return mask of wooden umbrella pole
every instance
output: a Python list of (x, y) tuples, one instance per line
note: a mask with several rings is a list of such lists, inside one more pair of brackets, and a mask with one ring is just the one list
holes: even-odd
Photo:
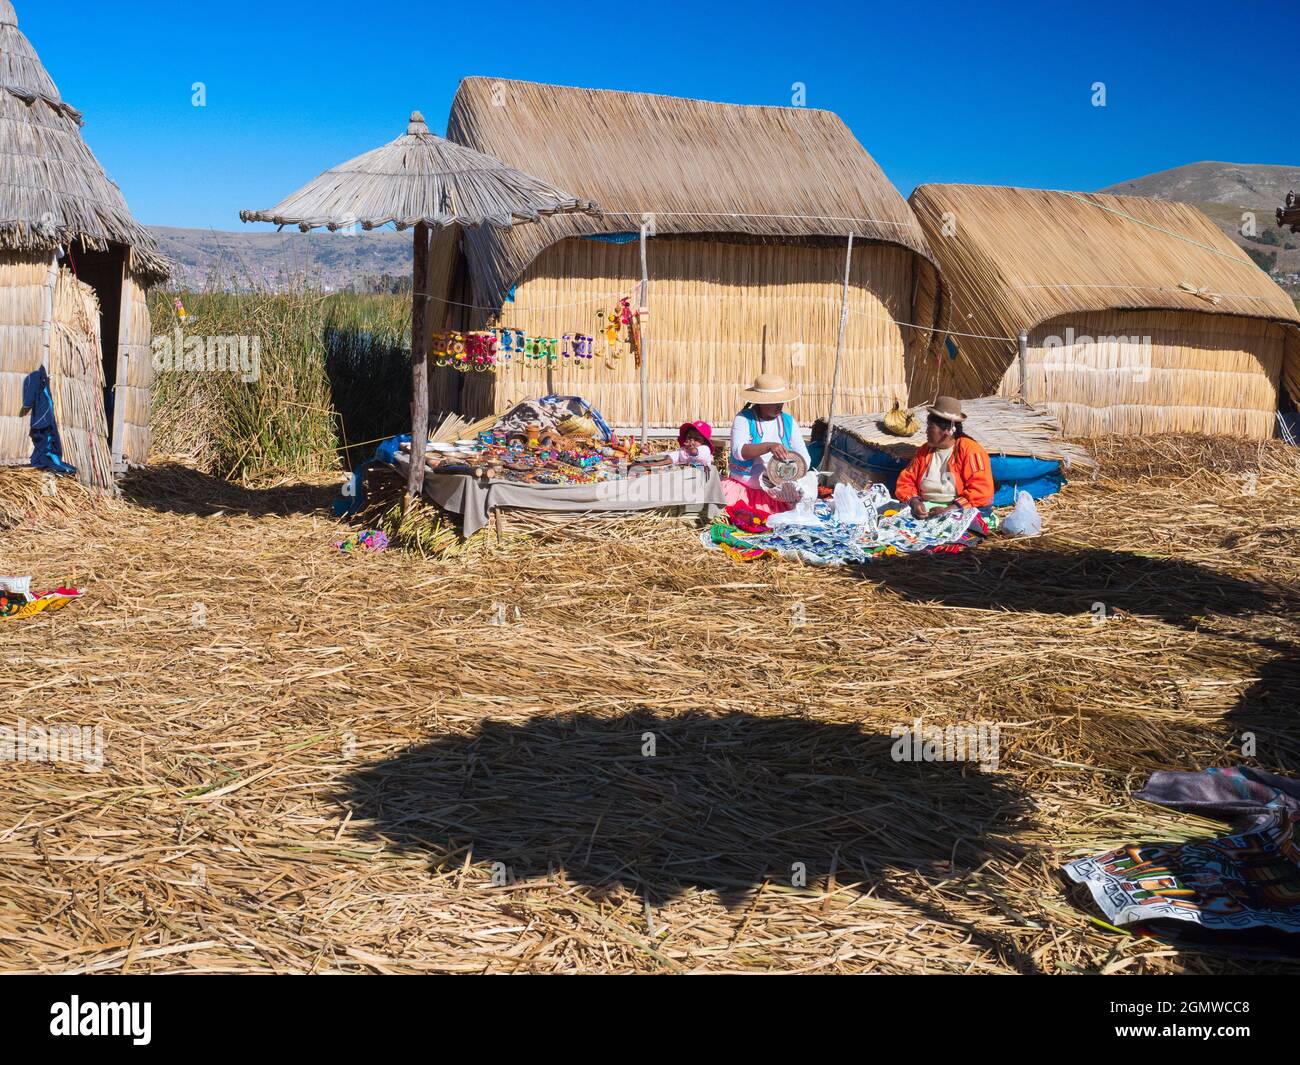
[(842, 293), (842, 302), (839, 321), (836, 354), (833, 373), (825, 443), (827, 454), (825, 461), (829, 459), (829, 455), (835, 418), (837, 394), (840, 377), (842, 355), (845, 339), (848, 311), (848, 294), (853, 244), (853, 233), (849, 232), (848, 236), (845, 268)]
[(647, 446), (648, 438), (648, 267), (647, 247), (648, 224), (643, 221), (640, 234), (640, 250), (642, 278), (639, 323), (640, 379), (641, 413), (641, 435), (640, 442), (643, 449)]
[(427, 318), (430, 231), (426, 224), (420, 221), (414, 228), (413, 290), (411, 331), (412, 407), (411, 455), (407, 489), (408, 500), (418, 499), (421, 495), (424, 478), (428, 431), (428, 411), (429, 399), (427, 358), (428, 348), (425, 326)]
[(1022, 330), (1019, 335), (1018, 342), (1018, 358), (1020, 377), (1020, 390), (1021, 398), (1027, 405), (1029, 402), (1027, 368), (1028, 350), (1028, 330)]

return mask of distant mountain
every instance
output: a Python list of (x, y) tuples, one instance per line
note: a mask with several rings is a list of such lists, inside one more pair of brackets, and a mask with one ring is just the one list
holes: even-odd
[(1104, 193), (1144, 196), (1197, 204), (1219, 204), (1268, 211), (1270, 218), (1289, 190), (1300, 190), (1300, 166), (1198, 162), (1141, 177), (1100, 190)]
[(330, 292), (352, 288), (363, 290), (392, 290), (411, 283), (411, 234), (383, 231), (348, 234), (320, 230), (305, 234), (295, 230), (234, 232), (164, 227), (150, 227), (163, 252), (179, 266), (171, 286), (188, 289), (244, 290), (254, 288), (282, 290), (307, 281)]
[[(1201, 209), (1232, 239), (1261, 264), (1275, 262), (1272, 273), (1290, 290), (1300, 293), (1300, 235), (1276, 227), (1275, 210), (1282, 205), (1288, 190), (1300, 191), (1300, 166), (1233, 163), (1206, 161), (1186, 165), (1126, 181), (1100, 190), (1104, 193), (1147, 197), (1188, 203)], [(1253, 216), (1255, 230), (1249, 234), (1248, 216)]]

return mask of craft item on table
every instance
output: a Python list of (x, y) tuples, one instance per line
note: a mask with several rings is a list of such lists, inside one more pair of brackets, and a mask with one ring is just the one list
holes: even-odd
[(568, 415), (557, 423), (557, 429), (565, 436), (593, 439), (599, 435), (599, 430), (594, 421), (589, 417)]
[(365, 552), (378, 552), (386, 550), (389, 545), (388, 536), (381, 530), (366, 530), (335, 543), (335, 546), (345, 554)]
[(629, 470), (629, 475), (634, 477), (673, 468), (671, 455), (666, 453), (641, 456), (632, 460)]
[(1118, 926), (1155, 920), (1182, 922), (1159, 929), (1204, 929), (1214, 933), (1264, 927), (1291, 934), (1300, 933), (1300, 782), (1248, 767), (1194, 772), (1155, 772), (1135, 798), (1177, 810), (1236, 824), (1237, 832), (1216, 838), (1177, 842), (1132, 843), (1064, 866), (1069, 879), (1085, 885), (1109, 922)]

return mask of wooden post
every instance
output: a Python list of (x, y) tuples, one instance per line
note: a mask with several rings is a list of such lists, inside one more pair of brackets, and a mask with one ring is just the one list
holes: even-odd
[(420, 222), (414, 226), (414, 250), (411, 340), (412, 378), (412, 436), (407, 491), (408, 501), (420, 499), (424, 478), (428, 429), (429, 392), (427, 359), (428, 347), (425, 326), (427, 320), (430, 231), (426, 223)]
[(1024, 403), (1029, 404), (1027, 369), (1028, 341), (1028, 330), (1022, 330), (1019, 334), (1018, 351), (1019, 369), (1021, 378), (1020, 389), (1021, 398)]
[(642, 279), (639, 310), (640, 350), (641, 434), (640, 442), (643, 450), (647, 445), (648, 437), (648, 353), (649, 342), (648, 335), (648, 270), (647, 243), (649, 224), (643, 220), (640, 233), (640, 252)]
[(848, 236), (844, 277), (843, 282), (841, 311), (839, 320), (836, 356), (834, 365), (825, 443), (826, 453), (824, 462), (829, 460), (829, 453), (833, 434), (838, 386), (840, 375), (848, 312), (848, 298), (853, 242), (853, 235), (851, 231)]
[(110, 452), (114, 472), (124, 468), (125, 409), (130, 370), (130, 343), (133, 326), (134, 303), (129, 272), (124, 258), (119, 281), (119, 299), (120, 313), (119, 320), (118, 353), (112, 392), (113, 398), (113, 418), (110, 430)]
[(49, 372), (52, 341), (54, 310), (54, 298), (59, 269), (57, 250), (50, 253), (43, 299), (43, 313), (41, 337), (41, 366)]

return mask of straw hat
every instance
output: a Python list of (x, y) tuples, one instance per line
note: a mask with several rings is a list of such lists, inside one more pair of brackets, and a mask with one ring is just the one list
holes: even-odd
[(956, 398), (949, 396), (939, 396), (934, 403), (927, 408), (929, 413), (948, 421), (956, 423), (964, 422), (966, 415), (962, 410), (959, 402)]
[(760, 374), (750, 388), (741, 393), (741, 399), (748, 403), (761, 405), (772, 404), (782, 404), (794, 401), (800, 394), (788, 385), (782, 376), (775, 374)]

